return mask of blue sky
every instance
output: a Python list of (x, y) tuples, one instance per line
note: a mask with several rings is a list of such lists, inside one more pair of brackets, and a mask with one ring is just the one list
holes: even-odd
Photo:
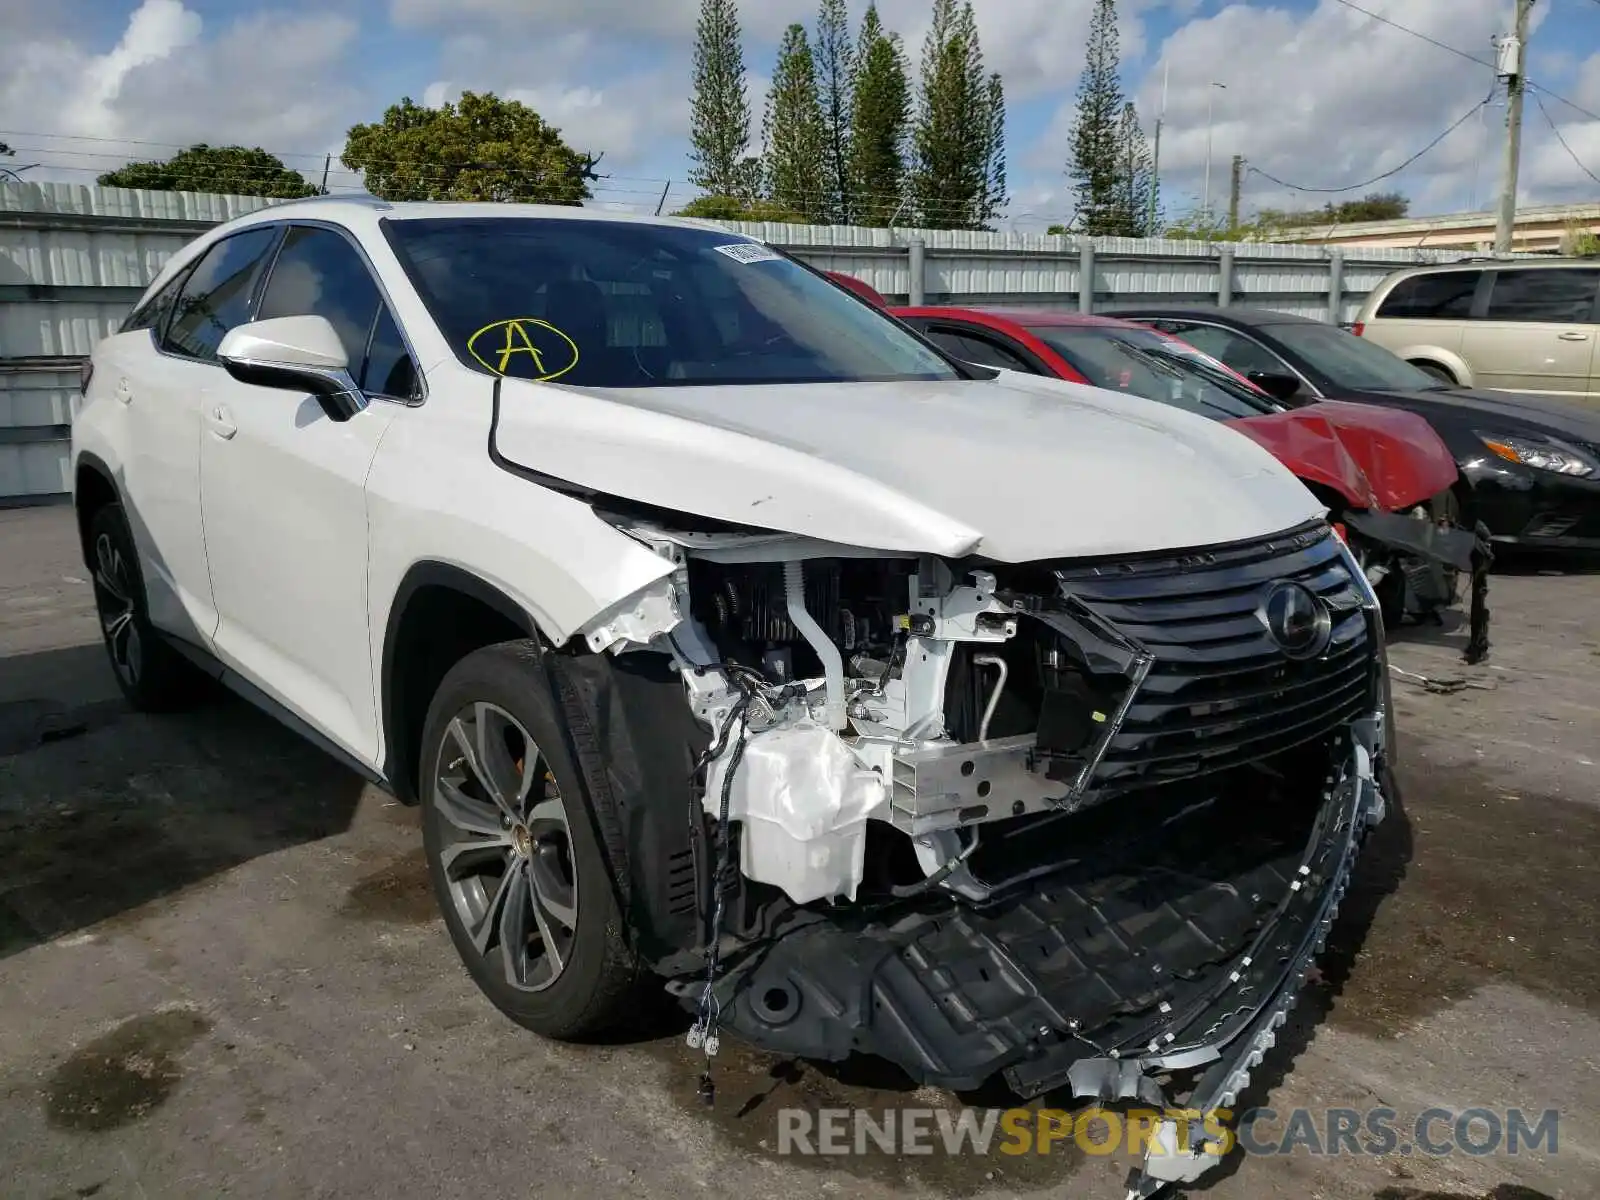
[[(403, 95), (434, 102), (468, 88), (516, 96), (539, 110), (581, 148), (606, 154), (598, 202), (650, 210), (670, 184), (668, 207), (686, 200), (689, 60), (697, 0), (283, 0), (265, 7), (231, 0), (4, 0), (0, 24), (9, 69), (0, 83), (0, 137), (19, 149), (13, 164), (40, 163), (29, 177), (85, 180), (130, 156), (155, 156), (192, 141), (260, 143), (314, 178), (331, 150), (335, 189), (359, 186), (336, 162), (344, 131)], [(1169, 81), (1162, 156), (1164, 201), (1170, 213), (1193, 208), (1204, 194), (1209, 100), (1212, 201), (1224, 203), (1231, 155), (1247, 159), (1245, 207), (1311, 207), (1328, 196), (1285, 190), (1266, 176), (1304, 187), (1342, 187), (1392, 168), (1420, 149), (1492, 91), (1493, 72), (1461, 55), (1492, 60), (1491, 36), (1509, 27), (1511, 0), (1124, 0), (1118, 5), (1125, 81), (1149, 132)], [(986, 57), (1008, 83), (1011, 227), (1031, 230), (1071, 215), (1070, 187), (1061, 170), (1092, 0), (976, 0)], [(1528, 69), (1565, 148), (1536, 104), (1528, 107), (1522, 191), (1525, 202), (1600, 201), (1600, 141), (1600, 121), (1560, 101), (1600, 115), (1600, 4), (1593, 0), (1539, 0)], [(1471, 116), (1431, 153), (1378, 188), (1399, 187), (1419, 214), (1487, 206), (1498, 186), (1504, 108), (1491, 106)], [(742, 5), (756, 134), (766, 82), (783, 25), (813, 20), (815, 0), (769, 0)], [(886, 22), (904, 36), (915, 67), (930, 0), (878, 0)], [(1459, 56), (1353, 10), (1351, 3), (1455, 48)]]

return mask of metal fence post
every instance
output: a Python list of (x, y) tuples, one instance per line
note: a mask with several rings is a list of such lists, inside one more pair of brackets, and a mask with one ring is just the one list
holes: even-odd
[(925, 272), (925, 255), (926, 247), (925, 240), (921, 238), (912, 238), (908, 246), (909, 290), (908, 295), (909, 305), (915, 307), (925, 304), (926, 285)]
[(1338, 325), (1343, 322), (1344, 304), (1344, 257), (1341, 250), (1335, 249), (1330, 252), (1329, 265), (1328, 323)]
[(1095, 272), (1096, 267), (1094, 243), (1090, 238), (1084, 237), (1079, 242), (1080, 259), (1079, 272), (1079, 310), (1084, 313), (1092, 313), (1094, 308)]
[(1219, 306), (1224, 307), (1230, 306), (1234, 288), (1235, 248), (1231, 245), (1225, 245), (1220, 248), (1219, 255), (1218, 293), (1217, 298)]

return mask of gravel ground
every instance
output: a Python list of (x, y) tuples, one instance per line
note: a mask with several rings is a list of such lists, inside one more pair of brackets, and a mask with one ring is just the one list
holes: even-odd
[[(632, 1036), (598, 1047), (548, 1044), (508, 1024), (478, 997), (456, 962), (428, 891), (415, 815), (242, 704), (226, 699), (183, 717), (148, 718), (124, 707), (105, 664), (67, 509), (0, 512), (0, 1166), (0, 1197), (10, 1198), (417, 1195), (803, 1196), (1120, 1196), (1128, 1159), (1082, 1154), (780, 1157), (775, 1150), (780, 1107), (949, 1107), (960, 1100), (861, 1068), (829, 1069), (724, 1046), (715, 1108), (700, 1107), (682, 1019), (651, 1013)], [(1463, 667), (1461, 629), (1399, 630), (1391, 654), (1400, 669), (1464, 685), (1443, 693), (1398, 680), (1403, 802), (1370, 844), (1315, 981), (1243, 1106), (1395, 1108), (1404, 1127), (1427, 1107), (1561, 1110), (1556, 1153), (1233, 1156), (1193, 1197), (1352, 1200), (1532, 1200), (1600, 1195), (1600, 885), (1592, 865), (1600, 856), (1600, 575), (1514, 568), (1493, 580), (1494, 648), (1490, 664)]]

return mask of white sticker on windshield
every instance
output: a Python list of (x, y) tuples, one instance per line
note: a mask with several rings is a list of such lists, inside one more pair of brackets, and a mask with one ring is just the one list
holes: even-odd
[(746, 242), (715, 246), (715, 250), (739, 262), (746, 264), (780, 260), (782, 256), (763, 244), (755, 242)]

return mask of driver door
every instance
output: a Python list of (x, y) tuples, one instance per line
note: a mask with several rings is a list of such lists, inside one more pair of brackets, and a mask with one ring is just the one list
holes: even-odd
[(243, 384), (225, 375), (205, 399), (201, 460), (201, 492), (211, 584), (219, 620), (214, 644), (223, 662), (361, 762), (377, 762), (379, 738), (368, 630), (366, 477), (380, 441), (416, 390), (416, 369), (364, 256), (344, 233), (326, 226), (294, 225), (289, 230), (262, 291), (255, 319), (318, 314), (334, 324), (349, 357), (351, 374), (369, 395), (397, 403), (373, 403), (346, 422), (333, 421), (313, 394)]

